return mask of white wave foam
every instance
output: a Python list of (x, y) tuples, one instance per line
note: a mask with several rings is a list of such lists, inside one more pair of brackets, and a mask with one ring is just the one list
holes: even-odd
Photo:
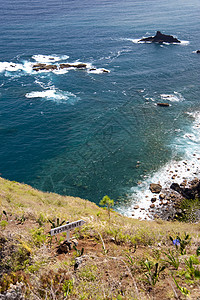
[(133, 43), (144, 43), (142, 42), (138, 42), (141, 40), (139, 39), (126, 39), (132, 42)]
[(23, 69), (23, 65), (22, 64), (18, 64), (11, 62), (0, 62), (0, 72), (11, 71), (11, 72), (15, 72)]
[(73, 68), (69, 68), (67, 69), (63, 69), (53, 70), (52, 72), (55, 74), (60, 75), (68, 73), (70, 69), (71, 69)]
[(173, 94), (162, 94), (160, 95), (161, 99), (166, 100), (173, 102), (179, 102), (184, 100), (184, 97), (179, 93), (175, 91), (174, 92)]
[(69, 58), (69, 56), (65, 55), (64, 56), (60, 56), (60, 57), (56, 55), (33, 55), (32, 58), (39, 63), (44, 63), (57, 62), (63, 60), (65, 60)]
[[(27, 74), (48, 73), (52, 72), (53, 73), (59, 75), (68, 73), (71, 70), (75, 70), (80, 69), (80, 64), (84, 65), (82, 69), (84, 69), (88, 72), (90, 72), (96, 74), (106, 73), (110, 73), (110, 71), (103, 68), (98, 68), (94, 67), (91, 63), (85, 63), (78, 61), (73, 62), (75, 63), (70, 63), (70, 67), (61, 69), (59, 63), (56, 64), (57, 61), (63, 60), (68, 58), (68, 56), (60, 56), (62, 57), (55, 56), (35, 55), (31, 57), (36, 60), (39, 63), (49, 63), (56, 66), (57, 68), (56, 70), (46, 69), (42, 69), (34, 70), (33, 67), (35, 63), (29, 61), (25, 61), (21, 63), (5, 62), (0, 62), (0, 72), (5, 72), (5, 76), (13, 76), (8, 72), (19, 72), (15, 76), (19, 77), (19, 76)], [(22, 71), (21, 73), (18, 71)]]
[(58, 102), (64, 102), (70, 99), (72, 97), (74, 101), (77, 98), (76, 95), (73, 94), (69, 92), (65, 92), (60, 90), (54, 89), (47, 89), (49, 90), (39, 91), (35, 91), (25, 94), (26, 98), (45, 98), (47, 100), (52, 100)]
[(181, 43), (179, 44), (184, 45), (189, 45), (190, 43), (190, 42), (185, 40), (181, 40)]

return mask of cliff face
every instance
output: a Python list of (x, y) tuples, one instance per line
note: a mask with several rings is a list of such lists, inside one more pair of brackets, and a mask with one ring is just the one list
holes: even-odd
[[(199, 288), (195, 284), (195, 278), (191, 277), (188, 284), (184, 276), (180, 277), (186, 268), (185, 259), (189, 259), (191, 254), (195, 255), (199, 238), (199, 225), (175, 222), (166, 222), (161, 220), (153, 221), (141, 221), (125, 217), (113, 211), (109, 215), (107, 211), (88, 201), (78, 198), (66, 197), (51, 193), (44, 193), (34, 189), (32, 187), (0, 178), (0, 201), (1, 205), (0, 224), (0, 299), (27, 299), (91, 299), (148, 299), (152, 297), (156, 299), (167, 299), (168, 295), (173, 292), (169, 281), (173, 284), (170, 268), (173, 267), (167, 262), (166, 251), (177, 251), (177, 256), (180, 262), (178, 271), (174, 269), (174, 278), (179, 281), (179, 285), (191, 290), (193, 299), (198, 298)], [(87, 222), (82, 226), (70, 232), (70, 240), (74, 248), (70, 249), (65, 243), (67, 233), (63, 232), (51, 237), (49, 233), (52, 226), (57, 226), (66, 221), (73, 222), (81, 219)], [(181, 241), (186, 241), (185, 246), (186, 253), (183, 260), (178, 246), (177, 250), (169, 237), (176, 240), (178, 234)], [(153, 282), (151, 277), (147, 277), (147, 262), (151, 267), (153, 272), (156, 266), (162, 269), (162, 274)], [(173, 288), (178, 298), (182, 299), (180, 291), (174, 284)], [(187, 243), (185, 232), (192, 238), (190, 244)], [(200, 259), (196, 256), (196, 260)]]

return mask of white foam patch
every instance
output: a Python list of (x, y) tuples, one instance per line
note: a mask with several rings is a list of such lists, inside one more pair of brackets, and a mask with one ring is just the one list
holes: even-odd
[(67, 69), (63, 69), (53, 70), (52, 72), (55, 74), (60, 75), (68, 73), (70, 69), (71, 69), (73, 68), (69, 68)]
[(50, 55), (33, 55), (32, 58), (39, 63), (50, 63), (57, 62), (63, 60), (65, 60), (69, 58), (70, 57), (66, 55), (62, 56), (58, 57), (60, 56)]
[(6, 72), (4, 71), (15, 72), (23, 69), (23, 65), (21, 64), (14, 63), (10, 62), (0, 62), (0, 72)]
[[(91, 63), (85, 63), (78, 61), (73, 62), (75, 63), (70, 63), (71, 67), (67, 68), (59, 68), (59, 63), (55, 63), (57, 62), (68, 58), (68, 56), (60, 56), (62, 57), (55, 56), (35, 55), (31, 57), (37, 61), (37, 63), (50, 63), (48, 64), (57, 66), (57, 69), (51, 70), (53, 69), (42, 69), (34, 70), (33, 67), (36, 63), (35, 63), (28, 61), (23, 61), (22, 63), (4, 62), (0, 62), (0, 72), (4, 72), (7, 77), (9, 76), (14, 76), (10, 73), (16, 72), (15, 77), (17, 77), (28, 74), (47, 73), (53, 73), (59, 75), (65, 74), (69, 72), (71, 70), (77, 70), (82, 69), (88, 72), (90, 72), (96, 74), (106, 73), (110, 73), (110, 71), (103, 68), (98, 68), (94, 67)], [(79, 68), (80, 63), (81, 64), (85, 65), (84, 66), (83, 68)]]
[(189, 45), (190, 43), (190, 42), (185, 40), (181, 40), (181, 43), (179, 44), (184, 45)]
[(77, 97), (73, 93), (61, 91), (62, 90), (52, 89), (47, 89), (49, 90), (39, 91), (35, 91), (25, 94), (26, 98), (45, 98), (47, 100), (52, 100), (58, 102), (62, 102), (62, 103), (70, 99), (72, 97), (74, 101)]
[[(151, 183), (157, 183), (161, 184), (162, 188), (169, 188), (172, 183), (175, 182), (179, 184), (185, 179), (189, 181), (196, 177), (200, 177), (200, 134), (199, 130), (200, 126), (200, 112), (196, 112), (187, 114), (192, 118), (193, 122), (192, 126), (188, 128), (188, 132), (183, 134), (176, 138), (174, 142), (174, 146), (178, 150), (184, 151), (184, 158), (180, 161), (172, 161), (159, 169), (158, 171), (153, 174), (145, 175), (142, 177), (142, 181), (138, 183), (138, 186), (132, 187), (128, 198), (131, 203), (128, 209), (125, 206), (121, 205), (118, 210), (121, 213), (136, 218), (147, 219), (151, 219), (151, 214), (149, 211), (150, 205), (152, 204), (151, 199), (154, 198), (158, 198), (154, 203), (156, 208), (160, 208), (160, 201), (158, 195), (154, 194), (150, 191), (149, 187)], [(133, 208), (137, 205), (139, 205), (138, 209)], [(176, 131), (181, 132), (180, 129)]]
[(173, 102), (179, 102), (184, 100), (184, 97), (179, 93), (175, 91), (174, 92), (173, 94), (161, 94), (160, 96), (162, 100), (167, 100)]
[(143, 43), (145, 42), (140, 42), (140, 39), (126, 39), (130, 41), (131, 41), (131, 42), (136, 44), (139, 43)]

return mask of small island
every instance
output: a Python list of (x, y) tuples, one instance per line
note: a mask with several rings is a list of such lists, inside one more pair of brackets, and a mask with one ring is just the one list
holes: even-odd
[(157, 31), (156, 35), (154, 36), (149, 37), (140, 39), (138, 42), (144, 42), (161, 43), (171, 43), (169, 44), (176, 43), (181, 43), (181, 41), (177, 40), (179, 39), (172, 37), (174, 36), (162, 34), (160, 31)]

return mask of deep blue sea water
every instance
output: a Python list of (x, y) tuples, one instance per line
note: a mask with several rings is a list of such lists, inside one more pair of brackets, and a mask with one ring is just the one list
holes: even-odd
[[(106, 194), (118, 201), (117, 208), (123, 212), (131, 211), (135, 201), (140, 201), (147, 191), (148, 183), (153, 180), (160, 180), (164, 185), (169, 179), (168, 172), (172, 162), (176, 161), (182, 177), (198, 175), (198, 162), (200, 136), (199, 132), (200, 110), (199, 106), (200, 94), (200, 55), (194, 53), (200, 46), (200, 2), (196, 0), (160, 1), (156, 0), (130, 1), (109, 0), (99, 1), (67, 1), (61, 0), (1, 1), (0, 29), (0, 172), (2, 177), (12, 180), (23, 182), (42, 190), (85, 198), (97, 203)], [(31, 66), (38, 62), (58, 64), (65, 63), (83, 62), (88, 66), (86, 70), (71, 69), (66, 72), (33, 72)], [(157, 30), (174, 35), (183, 42), (179, 45), (164, 45), (137, 43), (138, 39), (155, 34)], [(170, 107), (158, 107), (157, 102), (170, 102)], [(183, 160), (191, 166), (184, 169)], [(110, 71), (108, 73), (102, 72), (102, 68)]]

